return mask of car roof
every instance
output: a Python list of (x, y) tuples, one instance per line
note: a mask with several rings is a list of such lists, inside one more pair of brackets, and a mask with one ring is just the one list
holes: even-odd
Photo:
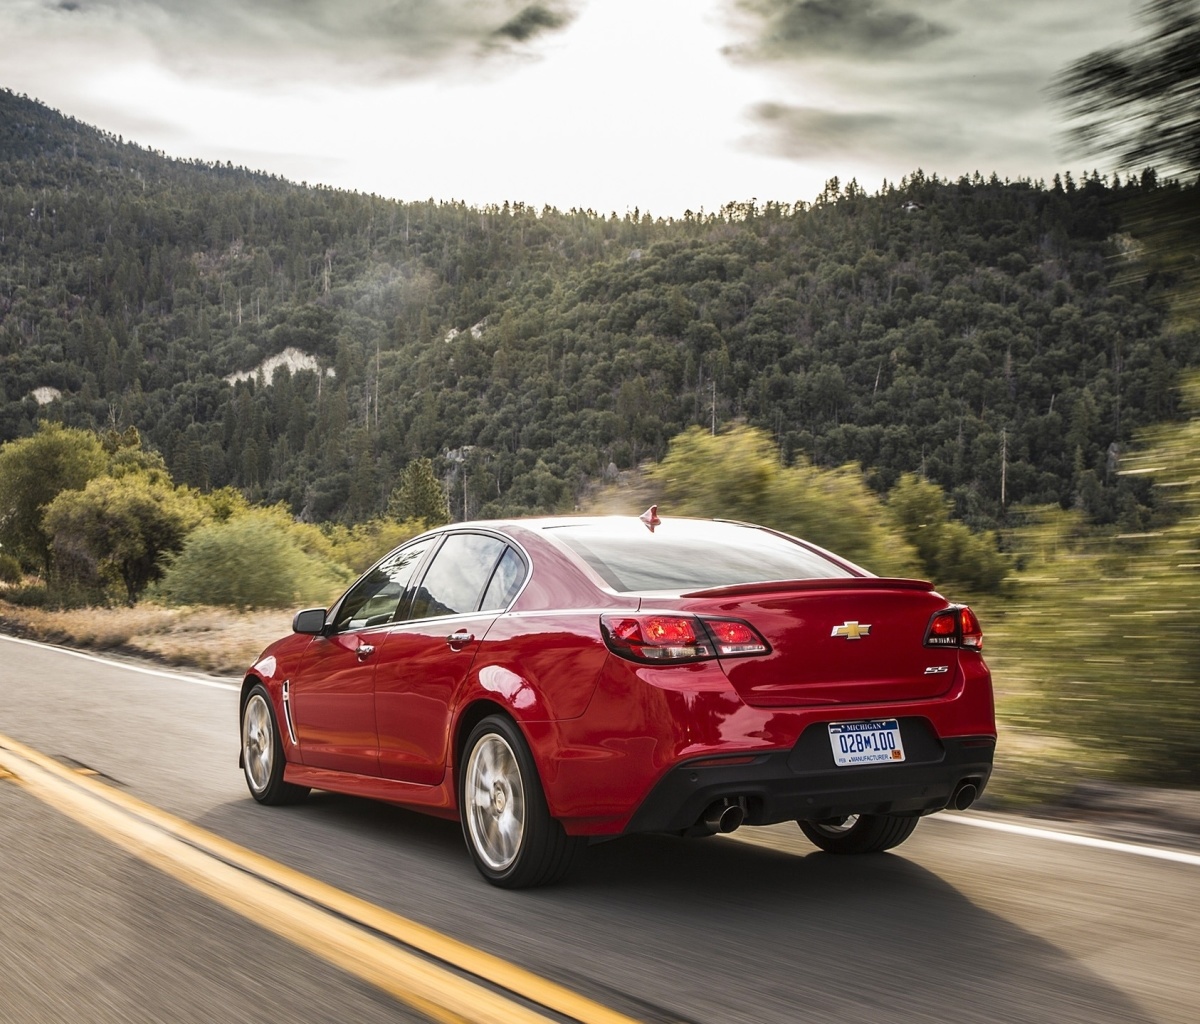
[(680, 516), (673, 516), (655, 520), (653, 530), (644, 517), (618, 514), (602, 515), (572, 515), (517, 517), (501, 519), (463, 521), (442, 526), (438, 530), (481, 528), (485, 529), (506, 530), (510, 528), (521, 528), (536, 531), (544, 531), (572, 527), (611, 528), (615, 534), (636, 525), (651, 532), (659, 526), (667, 524), (687, 524), (691, 527), (711, 526), (715, 525), (739, 527), (750, 529), (769, 529), (756, 524), (727, 519)]

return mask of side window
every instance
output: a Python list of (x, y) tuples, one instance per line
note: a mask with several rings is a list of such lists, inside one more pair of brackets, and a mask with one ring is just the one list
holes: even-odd
[(524, 562), (514, 549), (509, 547), (505, 551), (491, 578), (481, 605), (481, 610), (503, 610), (512, 602), (524, 581), (526, 574)]
[(441, 546), (415, 594), (408, 618), (417, 619), (472, 612), (479, 607), (480, 599), (506, 546), (502, 540), (480, 534), (451, 534)]
[(413, 574), (429, 546), (428, 541), (403, 548), (390, 555), (358, 581), (347, 594), (339, 608), (333, 625), (335, 631), (363, 628), (388, 622), (394, 618)]

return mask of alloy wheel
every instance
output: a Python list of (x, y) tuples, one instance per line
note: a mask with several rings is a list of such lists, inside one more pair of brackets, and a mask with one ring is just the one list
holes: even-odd
[(520, 852), (526, 824), (525, 789), (516, 754), (506, 740), (496, 733), (487, 733), (479, 739), (469, 755), (466, 775), (467, 823), (473, 845), (478, 855), (491, 870), (500, 872), (512, 865)]

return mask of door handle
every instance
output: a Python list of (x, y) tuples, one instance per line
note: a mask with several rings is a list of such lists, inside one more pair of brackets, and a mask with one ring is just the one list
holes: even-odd
[(464, 630), (460, 630), (447, 637), (447, 643), (452, 650), (458, 651), (464, 646), (470, 643), (475, 639), (474, 634)]
[(356, 648), (356, 652), (359, 662), (364, 661), (374, 653), (375, 649), (374, 645), (365, 644), (361, 644)]

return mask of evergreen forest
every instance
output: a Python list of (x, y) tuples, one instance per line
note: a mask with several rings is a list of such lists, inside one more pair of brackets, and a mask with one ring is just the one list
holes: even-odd
[(1167, 319), (1168, 275), (1135, 273), (1137, 245), (1122, 219), (1147, 194), (1196, 190), (1155, 178), (1064, 174), (1049, 183), (972, 175), (952, 182), (915, 171), (873, 194), (833, 178), (811, 202), (739, 202), (666, 220), (638, 210), (621, 213), (402, 201), (299, 184), (236, 166), (169, 159), (7, 91), (0, 91), (0, 443), (32, 436), (43, 419), (98, 432), (136, 430), (177, 482), (206, 493), (232, 486), (254, 503), (283, 504), (301, 521), (351, 524), (382, 515), (405, 467), (427, 458), (445, 484), (453, 519), (573, 509), (602, 483), (666, 456), (671, 439), (695, 426), (712, 433), (749, 425), (771, 440), (783, 465), (862, 466), (868, 485), (883, 496), (909, 473), (944, 489), (955, 517), (975, 529), (1002, 527), (1029, 506), (1055, 505), (1125, 531), (1145, 528), (1160, 513), (1148, 478), (1118, 473), (1119, 459), (1144, 427), (1179, 417), (1181, 371), (1197, 361), (1200, 335)]

